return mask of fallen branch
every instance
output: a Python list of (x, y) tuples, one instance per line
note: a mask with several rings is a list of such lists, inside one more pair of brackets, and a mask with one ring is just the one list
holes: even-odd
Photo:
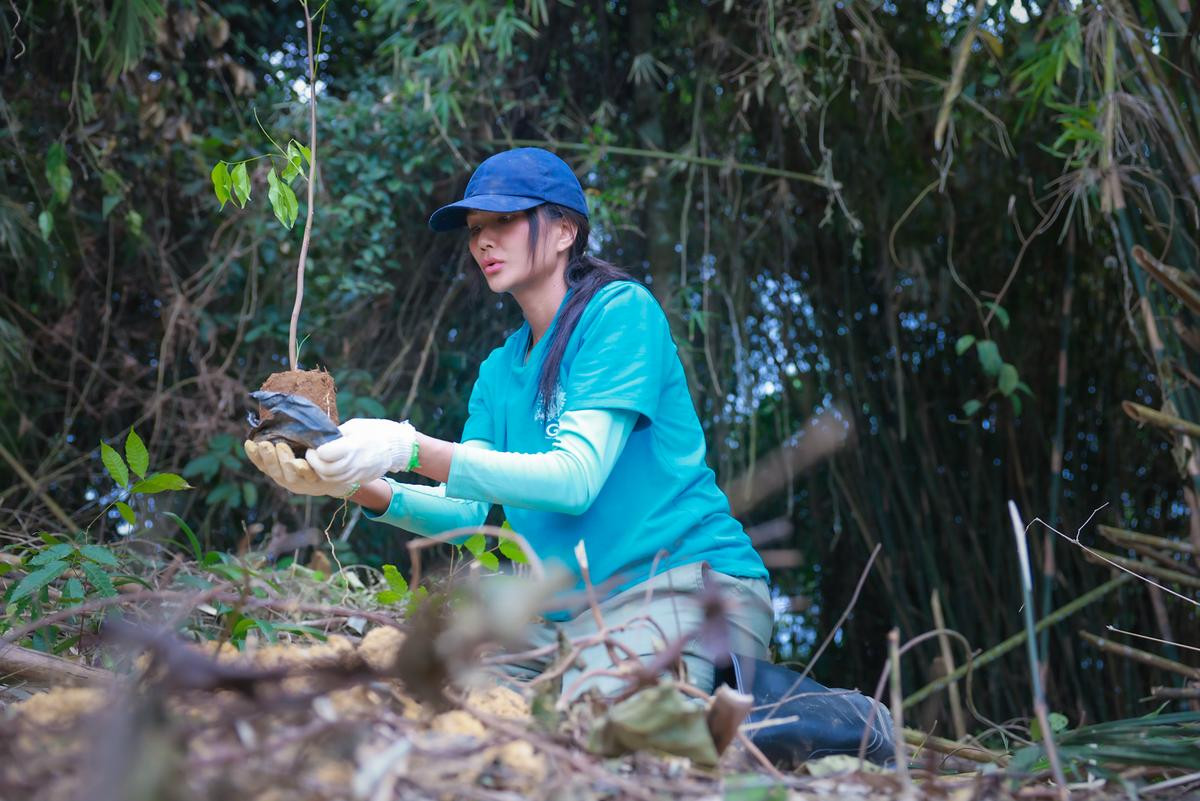
[(1122, 408), (1129, 417), (1140, 424), (1147, 424), (1191, 437), (1200, 439), (1200, 426), (1187, 420), (1128, 401), (1122, 401)]
[(1200, 670), (1154, 654), (1103, 638), (1085, 631), (1079, 631), (1079, 635), (1087, 642), (1100, 650), (1117, 655), (1163, 670), (1179, 674), (1194, 680), (1200, 680)]
[[(990, 763), (1005, 766), (1008, 762), (1008, 757), (978, 746), (970, 745), (954, 740), (939, 737), (906, 727), (903, 731), (905, 741), (910, 745), (932, 751), (949, 756), (959, 757), (973, 762), (984, 764)], [(912, 755), (915, 762), (916, 753)]]
[[(904, 699), (903, 706), (908, 708), (922, 701), (939, 690), (965, 676), (971, 665), (977, 669), (995, 660), (1023, 643), (1026, 636), (1026, 631), (1020, 631), (972, 660), (970, 665), (965, 665), (934, 681)], [(1035, 631), (1039, 632), (1059, 622), (1102, 597), (1123, 584), (1127, 583), (1132, 577), (1127, 574), (1121, 574), (1105, 583), (1059, 608), (1036, 624)]]
[(1178, 540), (1173, 540), (1103, 525), (1099, 525), (1098, 530), (1101, 535), (1113, 542), (1119, 544), (1134, 543), (1144, 545), (1163, 550), (1168, 550), (1183, 553), (1195, 553), (1195, 548), (1191, 543)]
[(1186, 573), (1136, 559), (1131, 559), (1095, 549), (1087, 549), (1085, 553), (1090, 562), (1108, 562), (1119, 566), (1136, 573), (1139, 571), (1183, 586), (1200, 589), (1200, 578)]
[(15, 645), (0, 646), (0, 681), (11, 683), (14, 679), (43, 685), (76, 684), (106, 684), (112, 680), (113, 674), (107, 670), (85, 666), (63, 658)]

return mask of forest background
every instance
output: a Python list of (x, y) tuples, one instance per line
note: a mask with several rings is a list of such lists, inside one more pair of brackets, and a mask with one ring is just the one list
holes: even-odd
[[(320, 167), (299, 360), (335, 374), (341, 416), (407, 417), (433, 436), (458, 437), (478, 363), (519, 321), (519, 309), (482, 288), (459, 238), (433, 236), (424, 225), (430, 210), (459, 196), (474, 164), (511, 144), (542, 144), (575, 166), (594, 212), (596, 249), (648, 282), (669, 315), (708, 439), (711, 465), (726, 483), (804, 433), (807, 417), (828, 411), (853, 430), (847, 448), (762, 501), (738, 509), (769, 561), (780, 606), (779, 658), (804, 661), (844, 611), (873, 547), (883, 547), (859, 601), (815, 673), (818, 679), (869, 688), (886, 656), (886, 631), (896, 624), (907, 639), (933, 627), (935, 590), (949, 626), (983, 649), (1021, 630), (1021, 593), (1007, 500), (1086, 544), (1136, 558), (1137, 549), (1099, 545), (1098, 524), (1164, 537), (1180, 545), (1172, 570), (1195, 577), (1186, 550), (1200, 548), (1191, 439), (1200, 423), (1195, 236), (1200, 185), (1197, 16), (1185, 0), (1093, 2), (757, 2), (338, 0), (326, 4), (318, 60)], [(298, 3), (114, 0), (107, 3), (13, 1), (0, 10), (0, 382), (0, 536), (11, 545), (95, 516), (119, 495), (101, 465), (100, 440), (119, 445), (135, 426), (156, 465), (184, 474), (196, 490), (139, 498), (135, 527), (111, 507), (89, 531), (97, 542), (178, 536), (170, 511), (189, 521), (207, 547), (235, 551), (292, 533), (319, 551), (339, 503), (286, 497), (254, 471), (241, 452), (248, 392), (284, 363), (301, 228), (283, 229), (262, 202), (220, 213), (208, 172), (217, 161), (240, 162), (307, 133), (306, 36)], [(1045, 635), (1049, 705), (1078, 723), (1146, 713), (1149, 687), (1175, 683), (1168, 672), (1102, 654), (1075, 634), (1109, 626), (1195, 644), (1197, 615), (1189, 599), (1131, 581), (1112, 588)], [(1040, 616), (1106, 584), (1115, 573), (1076, 544), (1032, 527)], [(1028, 709), (1028, 672), (1018, 648), (978, 673), (972, 693), (979, 710), (1003, 719)], [(331, 536), (342, 564), (405, 564), (404, 537), (354, 516), (338, 520)], [(904, 677), (909, 692), (939, 676), (939, 651), (932, 641), (916, 651)], [(253, 196), (266, 197), (266, 160), (249, 162)], [(937, 697), (920, 709), (923, 720), (946, 719)]]

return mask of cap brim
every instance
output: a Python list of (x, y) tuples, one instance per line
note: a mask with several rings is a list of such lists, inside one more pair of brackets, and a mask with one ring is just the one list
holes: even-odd
[(445, 232), (464, 227), (467, 213), (472, 210), (495, 212), (510, 212), (526, 210), (545, 203), (542, 199), (519, 196), (501, 195), (476, 195), (439, 208), (431, 216), (428, 223), (432, 231)]

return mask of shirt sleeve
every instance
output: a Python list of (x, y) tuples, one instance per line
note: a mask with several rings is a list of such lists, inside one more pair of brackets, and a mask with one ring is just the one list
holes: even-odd
[[(431, 536), (456, 529), (482, 525), (486, 519), (491, 504), (485, 501), (471, 500), (446, 496), (446, 484), (431, 486), (400, 483), (389, 478), (384, 478), (392, 487), (392, 496), (388, 507), (383, 513), (376, 513), (364, 508), (363, 513), (368, 519), (388, 524), (424, 536)], [(471, 440), (463, 443), (464, 448), (471, 451), (485, 451), (491, 448), (489, 441)]]
[(490, 374), (489, 364), (494, 359), (491, 354), (480, 366), (479, 372), (468, 401), (468, 416), (460, 441), (465, 443), (471, 440), (476, 440), (488, 443), (496, 443), (495, 420), (491, 407), (488, 375)]
[(601, 296), (597, 296), (580, 319), (578, 333), (580, 343), (566, 370), (564, 411), (587, 409), (631, 410), (653, 422), (662, 388), (665, 369), (664, 357), (673, 347), (667, 318), (649, 290), (633, 282), (622, 282)]
[(611, 472), (633, 429), (638, 417), (637, 411), (622, 409), (587, 409), (563, 413), (559, 421), (559, 432), (549, 452), (532, 454), (455, 447), (446, 488), (447, 497), (485, 501), (523, 508), (576, 515), (584, 513), (592, 504)]

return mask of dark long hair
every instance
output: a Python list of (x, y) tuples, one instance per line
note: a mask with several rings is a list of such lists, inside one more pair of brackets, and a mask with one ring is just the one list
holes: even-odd
[(564, 220), (575, 227), (576, 235), (569, 252), (565, 276), (566, 284), (572, 291), (560, 312), (545, 353), (544, 361), (539, 378), (539, 398), (543, 414), (548, 419), (557, 411), (554, 407), (557, 394), (559, 371), (567, 343), (588, 303), (602, 287), (615, 281), (636, 280), (623, 269), (588, 253), (590, 226), (588, 219), (577, 211), (555, 204), (544, 204), (528, 211), (530, 257), (537, 253), (542, 223), (557, 220)]

